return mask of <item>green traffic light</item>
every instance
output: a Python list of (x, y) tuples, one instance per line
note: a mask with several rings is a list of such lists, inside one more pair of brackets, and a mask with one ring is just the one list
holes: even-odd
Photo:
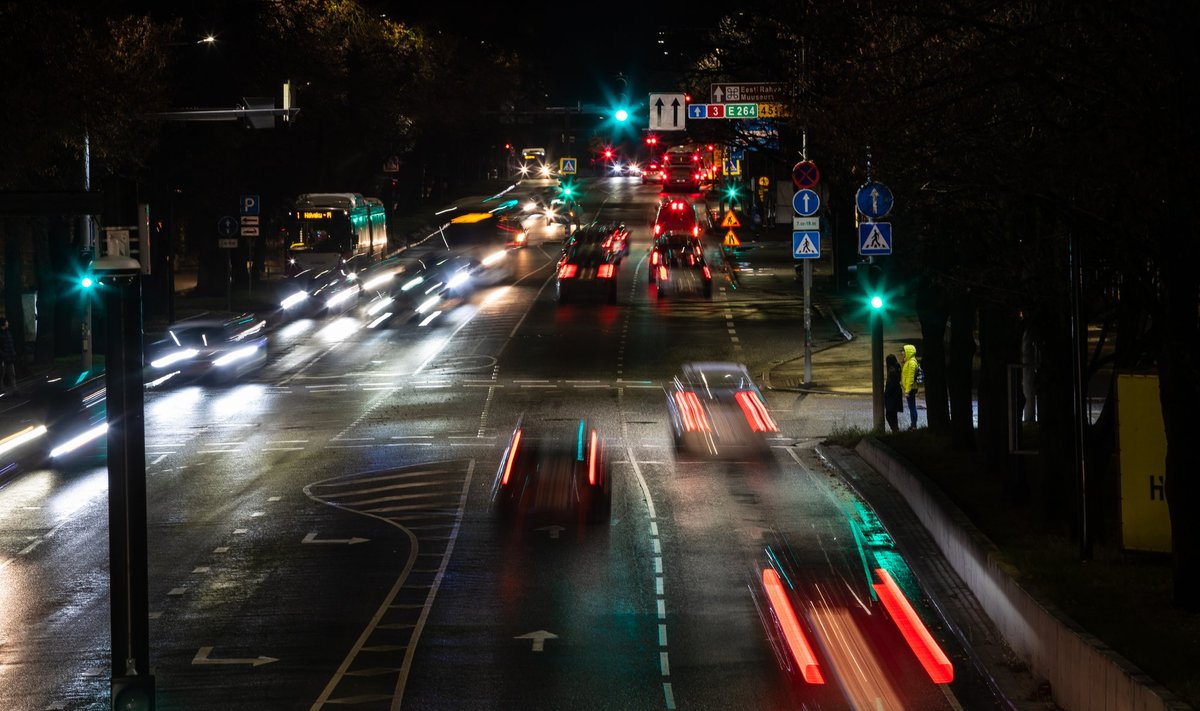
[(615, 117), (618, 122), (625, 122), (628, 118), (628, 112), (624, 109), (620, 109), (615, 112)]
[(884, 301), (882, 297), (878, 295), (874, 295), (876, 296), (872, 296), (869, 303), (873, 309), (878, 310), (882, 309), (884, 305)]
[(85, 288), (91, 288), (94, 284), (93, 279), (85, 276), (81, 280), (81, 286)]

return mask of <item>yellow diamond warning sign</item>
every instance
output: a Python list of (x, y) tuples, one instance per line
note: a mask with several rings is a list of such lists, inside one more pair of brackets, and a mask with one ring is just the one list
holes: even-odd
[(734, 214), (732, 210), (728, 210), (725, 215), (720, 225), (723, 227), (740, 227), (740, 223)]
[(740, 241), (732, 229), (730, 229), (725, 236), (723, 243), (723, 246), (728, 247), (733, 247), (740, 246)]

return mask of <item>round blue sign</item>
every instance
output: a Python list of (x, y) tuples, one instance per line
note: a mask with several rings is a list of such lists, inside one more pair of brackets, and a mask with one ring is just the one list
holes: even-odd
[(820, 198), (812, 189), (803, 189), (798, 191), (794, 194), (792, 203), (795, 211), (799, 216), (810, 216), (816, 213), (820, 205)]
[(859, 212), (868, 217), (874, 219), (886, 216), (893, 207), (893, 196), (889, 188), (877, 181), (869, 181), (860, 187), (856, 195), (856, 204)]
[(235, 235), (238, 231), (238, 220), (231, 216), (224, 216), (218, 220), (218, 234), (223, 237), (229, 237)]

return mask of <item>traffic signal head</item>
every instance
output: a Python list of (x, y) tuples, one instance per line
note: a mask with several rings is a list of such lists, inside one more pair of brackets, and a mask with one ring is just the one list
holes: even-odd
[(725, 193), (728, 200), (733, 201), (737, 199), (739, 194), (739, 189), (736, 184), (730, 183), (725, 188)]
[(854, 266), (855, 272), (864, 295), (869, 310), (874, 313), (882, 312), (887, 304), (886, 287), (882, 267), (878, 264), (865, 262)]
[(628, 118), (628, 112), (624, 109), (618, 109), (615, 114), (615, 117), (618, 122), (625, 122)]

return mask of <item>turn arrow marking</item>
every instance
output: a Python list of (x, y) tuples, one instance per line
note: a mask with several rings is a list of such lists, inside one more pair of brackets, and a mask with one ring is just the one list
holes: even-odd
[(273, 662), (280, 661), (276, 658), (268, 657), (261, 655), (255, 658), (232, 658), (210, 659), (209, 654), (213, 651), (213, 646), (207, 646), (199, 649), (192, 661), (192, 665), (251, 665), (255, 667)]
[(514, 637), (514, 639), (532, 639), (532, 651), (536, 652), (540, 652), (544, 650), (544, 644), (547, 639), (557, 639), (558, 636), (550, 632), (543, 630), (539, 630), (522, 635)]
[(302, 542), (306, 544), (310, 543), (325, 544), (342, 544), (351, 545), (370, 541), (370, 539), (356, 537), (348, 539), (316, 539), (317, 532), (311, 532), (306, 535)]

